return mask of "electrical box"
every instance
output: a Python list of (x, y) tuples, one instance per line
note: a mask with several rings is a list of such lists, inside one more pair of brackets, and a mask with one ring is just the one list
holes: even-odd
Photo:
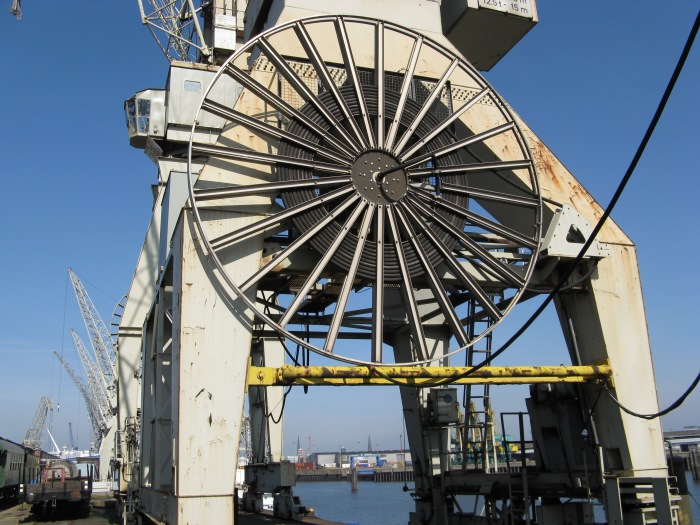
[(429, 398), (433, 422), (441, 425), (458, 423), (459, 419), (459, 403), (456, 388), (443, 388), (439, 389), (430, 389)]
[(593, 504), (588, 502), (576, 502), (572, 503), (567, 503), (552, 505), (544, 505), (536, 507), (537, 522), (542, 525), (591, 525), (596, 523), (593, 508)]
[(285, 489), (295, 486), (296, 478), (295, 464), (288, 462), (275, 462), (277, 463), (259, 464), (250, 464), (245, 466), (245, 482), (255, 493), (269, 493), (273, 494), (278, 493)]
[(214, 47), (219, 51), (233, 52), (236, 48), (237, 18), (235, 15), (223, 14), (215, 14), (214, 19)]
[[(218, 133), (226, 123), (226, 119), (203, 110), (197, 115), (198, 110), (204, 96), (218, 70), (209, 66), (182, 62), (172, 62), (167, 85), (167, 140), (177, 142), (188, 142), (196, 116), (198, 120), (198, 134), (195, 138), (198, 143), (214, 143), (218, 138)], [(233, 108), (242, 89), (232, 78), (224, 75), (211, 91), (207, 92), (207, 99)], [(211, 133), (201, 132), (202, 128), (209, 128)]]
[(441, 0), (441, 13), (443, 32), (450, 42), (479, 70), (488, 71), (537, 24), (538, 18), (535, 0)]

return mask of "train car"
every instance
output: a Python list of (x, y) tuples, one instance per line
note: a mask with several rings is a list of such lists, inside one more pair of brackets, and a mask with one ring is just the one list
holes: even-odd
[(0, 501), (7, 502), (10, 500), (17, 500), (22, 484), (38, 479), (39, 471), (40, 458), (30, 449), (12, 441), (0, 437)]
[(0, 501), (6, 503), (11, 501), (16, 502), (24, 484), (36, 482), (40, 476), (40, 467), (41, 451), (36, 451), (14, 442), (0, 437)]
[(87, 475), (82, 475), (76, 463), (70, 460), (58, 459), (48, 459), (45, 463), (39, 479), (34, 482), (25, 484), (20, 499), (30, 504), (32, 513), (40, 515), (54, 510), (58, 507), (71, 507), (76, 512), (85, 517), (89, 515), (91, 498), (93, 486), (93, 472), (90, 466)]
[(19, 487), (22, 480), (22, 475), (24, 468), (25, 449), (20, 445), (0, 437), (0, 501), (5, 502), (11, 499), (17, 499), (19, 491)]

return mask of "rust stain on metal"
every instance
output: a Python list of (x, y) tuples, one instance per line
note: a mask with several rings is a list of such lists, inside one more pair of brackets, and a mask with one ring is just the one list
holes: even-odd
[[(542, 196), (562, 204), (570, 204), (593, 225), (599, 220), (603, 213), (603, 209), (592, 196), (526, 124), (516, 115), (516, 119), (525, 136), (534, 159), (542, 194)], [(609, 243), (633, 245), (630, 239), (614, 221), (608, 219), (598, 237), (600, 241)]]

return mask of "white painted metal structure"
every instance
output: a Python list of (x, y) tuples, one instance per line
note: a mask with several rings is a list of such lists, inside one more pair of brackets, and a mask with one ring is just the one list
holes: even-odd
[(112, 389), (115, 380), (116, 357), (111, 337), (97, 310), (82, 283), (75, 273), (69, 267), (68, 272), (81, 312), (82, 317), (89, 335), (91, 344), (102, 380), (108, 389)]
[(83, 379), (69, 364), (60, 354), (54, 351), (54, 354), (61, 364), (71, 379), (82, 396), (86, 405), (89, 419), (91, 424), (93, 441), (97, 444), (101, 442), (103, 434), (107, 429), (106, 425), (96, 403), (94, 402), (93, 395), (88, 384)]
[[(164, 523), (233, 523), (236, 471), (249, 363), (277, 366), (284, 362), (284, 345), (294, 343), (319, 354), (353, 363), (459, 364), (460, 351), (487, 335), (497, 321), (476, 334), (469, 328), (480, 314), (501, 320), (520, 299), (558, 282), (560, 270), (602, 211), (595, 201), (454, 47), (475, 45), (442, 35), (452, 3), (409, 1), (328, 3), (315, 0), (274, 0), (250, 3), (246, 12), (245, 43), (221, 66), (172, 62), (166, 92), (141, 92), (128, 102), (131, 142), (142, 145), (158, 163), (158, 184), (152, 216), (123, 313), (118, 337), (119, 421), (116, 457), (126, 519), (139, 510)], [(660, 424), (626, 415), (597, 386), (533, 388), (527, 407), (539, 457), (533, 471), (477, 472), (451, 460), (450, 423), (434, 418), (431, 409), (440, 392), (402, 387), (401, 394), (416, 478), (416, 510), (409, 523), (443, 525), (480, 519), (455, 514), (450, 501), (458, 494), (480, 494), (486, 501), (490, 520), (529, 522), (534, 502), (543, 523), (564, 523), (572, 505), (585, 515), (583, 504), (561, 502), (559, 498), (606, 498), (609, 523), (637, 523), (654, 513), (659, 524), (674, 522)], [(641, 412), (656, 413), (658, 406), (634, 244), (609, 220), (581, 267), (578, 279), (558, 296), (557, 309), (574, 365), (608, 360), (614, 371), (614, 396)], [(248, 392), (253, 460), (262, 465), (249, 469), (251, 490), (287, 470), (280, 465), (282, 436), (279, 387), (257, 387)], [(460, 17), (485, 29), (498, 22), (484, 2), (468, 2)], [(499, 14), (531, 25), (538, 21), (534, 1), (518, 0), (528, 13)], [(494, 57), (513, 45), (505, 36), (494, 43)], [(153, 136), (151, 114), (165, 124)], [(482, 49), (467, 49), (464, 54), (489, 55)], [(189, 140), (189, 155), (183, 159), (182, 145)], [(294, 509), (282, 506), (279, 514), (293, 515)]]
[(90, 357), (82, 341), (76, 332), (71, 329), (70, 332), (84, 370), (86, 379), (87, 392), (90, 397), (85, 400), (90, 412), (91, 409), (97, 417), (98, 426), (101, 430), (99, 439), (96, 439), (96, 443), (100, 442), (102, 433), (108, 429), (111, 420), (113, 416), (112, 406), (110, 402), (110, 396), (112, 396), (105, 381), (96, 364)]
[(90, 394), (93, 398), (91, 403), (97, 406), (95, 412), (100, 416), (101, 436), (99, 443), (100, 464), (99, 469), (100, 478), (104, 480), (111, 470), (110, 463), (114, 456), (113, 446), (117, 428), (115, 424), (114, 415), (117, 409), (117, 388), (116, 359), (115, 345), (111, 335), (78, 276), (69, 267), (68, 272), (88, 335), (95, 359), (90, 359), (83, 344), (73, 331), (72, 334), (75, 345), (85, 369)]

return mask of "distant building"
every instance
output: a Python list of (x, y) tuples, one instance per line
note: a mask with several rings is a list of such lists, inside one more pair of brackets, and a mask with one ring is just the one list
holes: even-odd
[(684, 427), (684, 429), (679, 431), (670, 431), (664, 432), (664, 441), (669, 443), (674, 451), (687, 452), (691, 449), (699, 448), (700, 444), (700, 426), (692, 426), (690, 427)]
[(409, 452), (396, 450), (377, 452), (349, 452), (343, 447), (340, 452), (315, 452), (309, 455), (306, 459), (306, 464), (313, 464), (320, 468), (354, 468), (356, 464), (358, 468), (394, 467), (398, 467), (411, 464), (410, 456)]

